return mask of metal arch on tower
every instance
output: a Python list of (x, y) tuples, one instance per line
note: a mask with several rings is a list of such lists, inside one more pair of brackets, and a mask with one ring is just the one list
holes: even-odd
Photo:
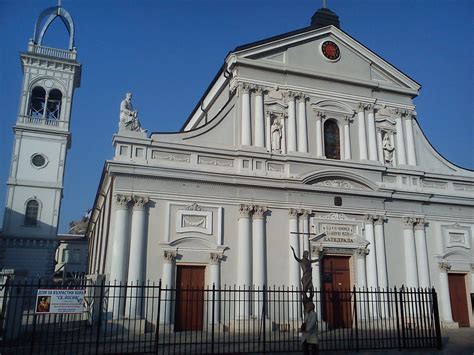
[[(74, 47), (74, 22), (72, 17), (69, 12), (60, 6), (56, 6), (45, 9), (39, 16), (36, 22), (34, 32), (34, 44), (41, 45), (45, 34), (47, 30), (53, 21), (58, 17), (62, 20), (69, 34), (69, 50), (72, 50)], [(40, 31), (40, 26), (43, 22), (46, 17), (47, 19)]]

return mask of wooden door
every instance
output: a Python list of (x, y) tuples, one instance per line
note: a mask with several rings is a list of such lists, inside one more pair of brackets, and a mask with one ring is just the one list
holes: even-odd
[(350, 256), (325, 256), (322, 260), (322, 302), (323, 320), (327, 322), (330, 329), (343, 328), (350, 328), (352, 323), (351, 291), (349, 261)]
[(181, 266), (177, 266), (176, 297), (176, 306), (175, 331), (203, 330), (204, 295), (204, 284), (205, 266), (191, 266), (183, 265)]
[(468, 309), (466, 293), (465, 278), (465, 274), (448, 274), (449, 289), (451, 305), (452, 315), (454, 321), (459, 323), (459, 327), (470, 327), (469, 320)]

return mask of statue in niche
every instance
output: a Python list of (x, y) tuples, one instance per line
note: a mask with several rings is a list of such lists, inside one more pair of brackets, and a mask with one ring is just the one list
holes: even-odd
[(301, 290), (303, 298), (303, 304), (305, 305), (313, 300), (314, 294), (314, 287), (312, 281), (312, 269), (311, 264), (319, 261), (319, 259), (315, 259), (313, 260), (309, 259), (309, 253), (307, 250), (303, 252), (303, 258), (298, 258), (292, 246), (291, 248), (295, 259), (299, 264), (302, 271), (303, 275), (301, 279), (302, 290)]
[(281, 150), (282, 127), (282, 125), (279, 118), (275, 118), (271, 126), (271, 135), (272, 147), (272, 151), (275, 151), (280, 152)]
[(382, 142), (382, 143), (384, 162), (386, 164), (392, 165), (394, 151), (395, 149), (391, 143), (389, 136), (387, 133), (385, 133)]
[(138, 111), (134, 110), (131, 102), (132, 98), (132, 92), (127, 92), (124, 99), (121, 103), (120, 108), (120, 113), (119, 130), (126, 130), (136, 132), (145, 132), (145, 130), (141, 128), (141, 125), (138, 119)]

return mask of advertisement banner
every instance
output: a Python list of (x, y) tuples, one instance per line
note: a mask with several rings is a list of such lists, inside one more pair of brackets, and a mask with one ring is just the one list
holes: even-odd
[(85, 289), (38, 289), (36, 299), (36, 307), (35, 312), (38, 314), (67, 314), (82, 313), (84, 310), (84, 299)]

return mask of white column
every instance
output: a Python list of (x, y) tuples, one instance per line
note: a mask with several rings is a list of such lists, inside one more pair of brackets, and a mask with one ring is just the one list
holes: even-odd
[(406, 132), (407, 144), (408, 165), (416, 165), (415, 143), (414, 141), (413, 124), (412, 115), (413, 114), (409, 113), (405, 116), (405, 128)]
[(360, 103), (362, 104), (359, 104), (358, 119), (359, 144), (359, 156), (360, 160), (368, 160), (367, 145), (366, 127), (365, 120), (365, 104)]
[(288, 153), (297, 151), (296, 125), (296, 115), (295, 98), (295, 94), (289, 91), (287, 95), (288, 101)]
[(387, 274), (386, 261), (384, 229), (383, 227), (384, 221), (384, 216), (378, 216), (374, 222), (375, 242), (376, 252), (377, 270), (378, 286), (382, 288), (387, 288), (388, 286)]
[[(219, 324), (220, 314), (219, 300), (220, 281), (220, 265), (222, 258), (222, 254), (218, 253), (210, 253), (209, 274), (209, 280), (208, 287), (210, 299), (210, 303), (208, 305), (208, 316), (209, 324)], [(214, 312), (214, 317), (212, 317), (212, 312)]]
[(303, 93), (299, 94), (298, 113), (298, 137), (297, 141), (298, 145), (298, 152), (304, 152), (304, 153), (308, 152), (308, 143), (307, 130), (306, 107), (306, 101), (307, 97)]
[(418, 276), (416, 255), (415, 246), (414, 234), (413, 229), (414, 219), (410, 217), (404, 217), (404, 240), (405, 258), (406, 278), (406, 282), (405, 286), (410, 287), (418, 287)]
[(271, 142), (271, 112), (269, 111), (267, 111), (265, 115), (265, 145), (267, 149), (267, 151), (271, 152), (272, 151)]
[[(318, 321), (321, 322), (322, 317), (321, 306), (321, 295), (320, 290), (321, 292), (320, 268), (320, 261), (318, 261), (312, 264), (312, 276), (315, 293), (314, 297), (315, 309), (317, 316)], [(314, 259), (320, 260), (322, 253), (323, 247), (313, 246), (310, 253), (310, 257), (313, 261)]]
[(426, 221), (422, 218), (417, 218), (414, 227), (415, 231), (414, 235), (416, 248), (416, 258), (417, 262), (419, 283), (419, 287), (426, 288), (430, 286), (429, 270), (427, 248), (426, 242), (425, 227)]
[[(393, 167), (397, 166), (398, 157), (398, 153), (396, 148), (393, 150), (392, 165)], [(390, 142), (392, 146), (392, 147), (396, 147), (395, 143), (395, 136), (394, 138), (395, 133), (393, 131), (390, 135)]]
[(172, 320), (171, 316), (172, 314), (174, 294), (174, 280), (175, 260), (178, 253), (171, 251), (164, 251), (164, 257), (162, 283), (161, 305), (160, 318), (162, 323), (166, 324), (170, 324)]
[(396, 129), (397, 133), (396, 136), (396, 148), (398, 160), (398, 164), (401, 165), (405, 165), (406, 163), (406, 155), (404, 137), (404, 131), (403, 127), (402, 118), (403, 117), (399, 116), (397, 117), (396, 118)]
[(350, 160), (351, 158), (351, 149), (350, 130), (350, 124), (352, 120), (351, 117), (345, 117), (344, 122), (344, 159), (346, 160)]
[(369, 105), (368, 108), (367, 122), (368, 128), (368, 136), (369, 156), (369, 160), (373, 161), (377, 161), (378, 159), (377, 149), (376, 134), (376, 129), (375, 120), (374, 109), (373, 105)]
[(133, 196), (133, 206), (131, 230), (131, 235), (128, 277), (128, 284), (126, 317), (131, 318), (142, 318), (142, 313), (143, 289), (141, 286), (145, 283), (146, 253), (147, 236), (146, 229), (146, 206), (149, 200), (148, 197)]
[[(127, 281), (126, 274), (126, 267), (128, 259), (129, 241), (128, 229), (129, 225), (129, 214), (128, 207), (131, 197), (124, 195), (118, 194), (115, 196), (116, 200), (116, 205), (115, 220), (113, 242), (111, 261), (110, 281), (111, 285), (125, 285)], [(124, 297), (125, 295), (124, 288), (114, 287), (111, 291), (111, 298), (113, 301), (109, 303), (109, 308), (112, 312), (114, 320), (122, 316), (123, 316), (125, 303)]]
[(255, 306), (252, 314), (257, 317), (261, 316), (263, 307), (264, 293), (263, 291), (266, 286), (266, 255), (265, 220), (265, 215), (267, 208), (263, 206), (254, 206), (253, 223), (252, 238), (253, 236), (253, 283), (256, 291), (257, 290), (261, 292), (254, 293), (254, 302)]
[(296, 255), (299, 256), (300, 252), (298, 234), (298, 210), (294, 209), (290, 209), (289, 212), (289, 259), (289, 290), (294, 292), (290, 293), (289, 318), (291, 320), (298, 320), (300, 317), (300, 311), (299, 302), (300, 298), (299, 294), (294, 291), (300, 290), (300, 268), (299, 264), (294, 257), (291, 247), (293, 247)]
[(321, 111), (316, 111), (316, 154), (318, 158), (319, 158), (324, 156), (323, 147), (323, 141), (322, 120), (324, 116), (324, 115)]
[[(384, 216), (378, 216), (374, 221), (375, 242), (376, 252), (377, 270), (377, 274), (378, 284), (379, 288), (386, 290), (388, 287), (385, 249), (384, 232), (383, 226), (384, 222)], [(380, 297), (380, 301), (379, 314), (382, 318), (386, 317), (388, 313), (388, 306), (386, 303), (386, 297), (383, 293)]]
[(384, 164), (383, 146), (382, 144), (383, 140), (382, 135), (382, 131), (379, 129), (377, 129), (377, 147), (379, 160), (381, 164)]
[(250, 88), (246, 85), (241, 85), (242, 99), (242, 111), (241, 134), (241, 145), (251, 145), (251, 138), (252, 134), (251, 129), (251, 122), (250, 99)]
[(282, 131), (281, 146), (281, 150), (282, 154), (287, 154), (287, 141), (286, 136), (287, 128), (287, 117), (284, 115), (282, 115), (281, 124), (282, 122)]
[(303, 252), (306, 251), (310, 252), (309, 231), (309, 223), (308, 219), (309, 217), (310, 211), (304, 209), (300, 211), (301, 215), (302, 225), (302, 230), (303, 248)]
[[(357, 285), (359, 290), (362, 291), (367, 288), (366, 267), (366, 258), (369, 253), (369, 250), (365, 248), (361, 248), (356, 250)], [(360, 319), (366, 319), (367, 315), (366, 302), (364, 293), (360, 292), (358, 295), (359, 314), (358, 317)]]
[(440, 285), (439, 292), (439, 296), (441, 307), (440, 306), (441, 312), (442, 322), (449, 323), (454, 322), (452, 316), (451, 302), (450, 298), (448, 277), (448, 273), (452, 266), (447, 263), (443, 262), (439, 262), (440, 273), (439, 276)]
[(367, 278), (367, 287), (372, 288), (377, 288), (378, 283), (377, 280), (377, 272), (376, 251), (374, 231), (374, 224), (373, 226), (374, 217), (371, 215), (367, 215), (365, 222), (365, 236), (366, 240), (370, 243), (367, 247), (369, 253), (366, 260)]
[[(237, 271), (237, 286), (242, 290), (246, 289), (247, 291), (252, 285), (252, 257), (251, 252), (252, 248), (251, 239), (251, 235), (252, 227), (250, 221), (250, 215), (253, 210), (253, 206), (249, 205), (241, 204), (239, 208), (238, 232)], [(250, 316), (249, 294), (246, 292), (242, 292), (236, 297), (240, 298), (240, 303), (238, 307), (239, 318), (246, 318)]]
[(255, 146), (260, 147), (265, 147), (265, 133), (264, 110), (264, 97), (263, 88), (257, 87), (255, 91)]
[(297, 256), (299, 256), (300, 252), (298, 236), (298, 210), (294, 209), (289, 209), (289, 242), (290, 246), (289, 251), (289, 287), (300, 288), (300, 268), (299, 264), (295, 259), (292, 252), (291, 248), (292, 246)]
[(374, 293), (377, 288), (377, 278), (376, 257), (376, 253), (374, 231), (374, 224), (373, 226), (374, 217), (371, 215), (367, 215), (365, 223), (365, 237), (369, 244), (367, 247), (368, 252), (366, 263), (367, 286), (369, 290), (369, 312), (370, 316), (375, 317), (378, 315), (378, 309), (377, 304)]

